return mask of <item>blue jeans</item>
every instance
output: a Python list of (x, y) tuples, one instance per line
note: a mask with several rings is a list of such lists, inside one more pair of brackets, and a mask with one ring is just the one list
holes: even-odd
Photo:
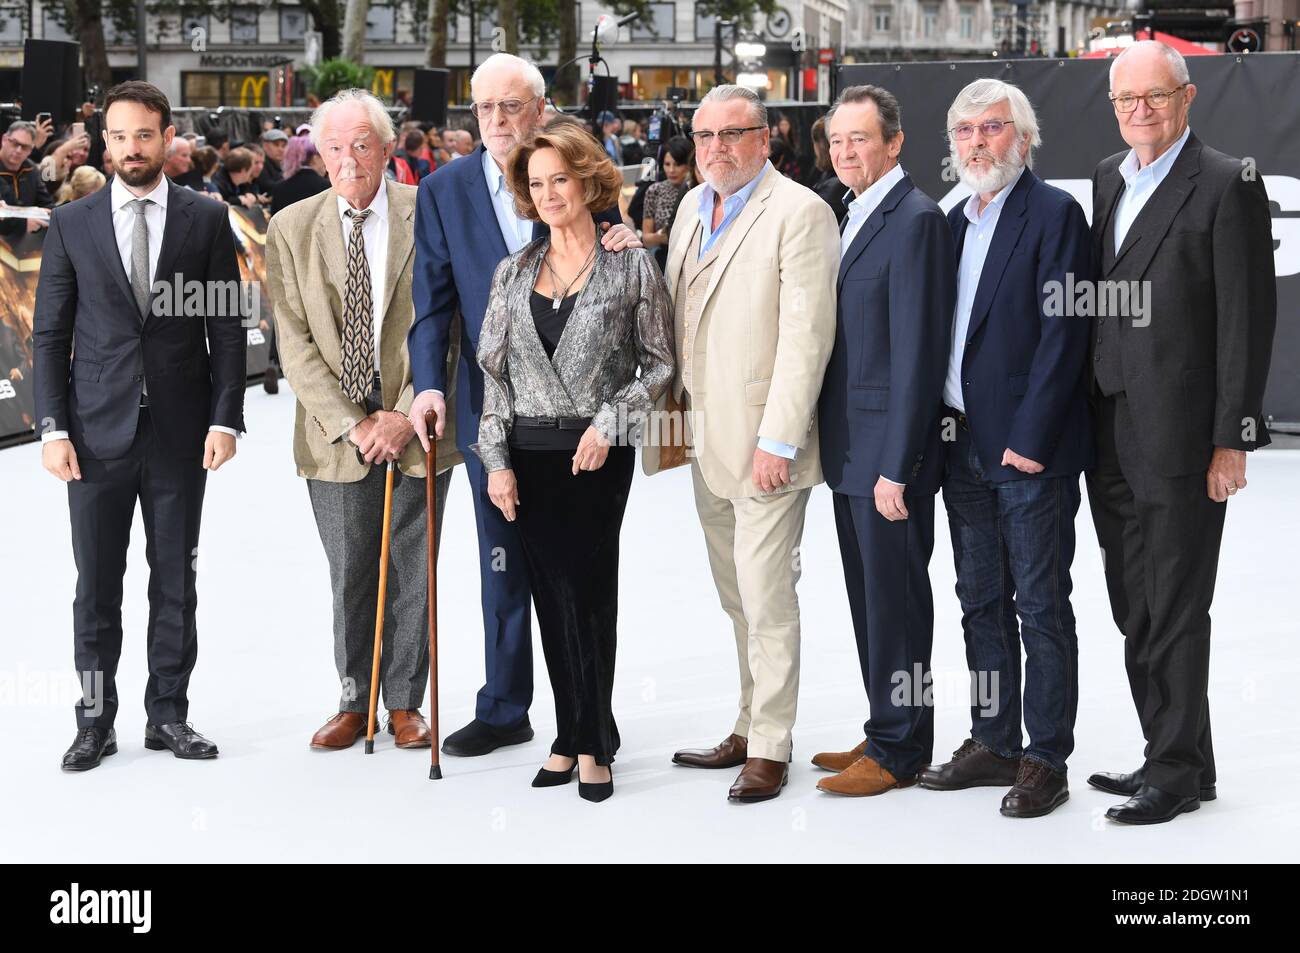
[[(1070, 571), (1075, 549), (1074, 520), (1080, 504), (1079, 476), (993, 482), (987, 479), (969, 430), (959, 425), (956, 440), (947, 443), (943, 496), (949, 518), (968, 665), (972, 679), (972, 738), (1003, 757), (1030, 757), (1063, 774), (1072, 748), (1078, 696), (1076, 624), (1070, 601), (1072, 586)], [(1022, 751), (1021, 641), (1025, 650), (1023, 716), (1031, 745)]]

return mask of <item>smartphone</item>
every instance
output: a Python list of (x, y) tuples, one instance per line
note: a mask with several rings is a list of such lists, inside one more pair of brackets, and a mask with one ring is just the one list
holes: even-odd
[(69, 134), (70, 138), (75, 138), (85, 134), (85, 122), (76, 122), (71, 124)]
[(35, 118), (37, 123), (42, 124), (51, 121), (51, 112), (39, 112)]

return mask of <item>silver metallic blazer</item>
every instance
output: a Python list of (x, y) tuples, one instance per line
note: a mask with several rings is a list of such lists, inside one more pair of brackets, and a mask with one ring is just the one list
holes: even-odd
[(626, 444), (639, 416), (648, 415), (674, 373), (674, 313), (666, 282), (651, 253), (641, 248), (608, 253), (599, 242), (592, 272), (580, 290), (552, 359), (548, 359), (532, 317), (531, 295), (551, 239), (544, 235), (503, 260), (496, 268), (476, 354), (484, 376), (484, 398), (477, 443), (471, 446), (489, 472), (511, 467), (507, 440), (515, 415), (530, 417), (592, 417), (592, 424), (615, 445)]

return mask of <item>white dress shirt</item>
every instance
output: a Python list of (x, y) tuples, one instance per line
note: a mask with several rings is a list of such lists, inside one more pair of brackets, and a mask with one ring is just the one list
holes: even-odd
[(532, 241), (534, 222), (521, 218), (515, 212), (513, 196), (509, 189), (503, 172), (488, 150), (484, 148), (482, 155), (482, 162), (485, 176), (494, 211), (509, 253), (512, 254)]
[[(166, 176), (161, 176), (157, 184), (151, 192), (143, 196), (133, 195), (116, 175), (112, 177), (110, 187), (110, 202), (115, 239), (124, 271), (129, 283), (132, 269), (132, 250), (136, 213), (128, 204), (138, 198), (148, 198), (153, 204), (147, 206), (144, 213), (149, 244), (148, 269), (151, 286), (160, 279), (156, 274), (165, 226), (170, 182)], [(68, 438), (68, 431), (52, 431), (42, 435), (42, 443)], [(208, 430), (238, 436), (234, 429), (213, 424)]]
[[(387, 254), (389, 232), (389, 211), (386, 181), (382, 183), (367, 208), (372, 212), (365, 220), (362, 227), (362, 239), (370, 276), (374, 365), (376, 373), (380, 373), (380, 348), (385, 291)], [(353, 229), (353, 219), (346, 214), (352, 207), (344, 197), (336, 196), (346, 262)]]
[(903, 179), (905, 173), (901, 165), (896, 165), (854, 199), (849, 200), (849, 193), (845, 193), (844, 200), (849, 210), (842, 233), (840, 254), (842, 260), (864, 223), (877, 208), (893, 187)]
[(994, 236), (1002, 208), (1008, 195), (1024, 173), (1023, 167), (1015, 178), (997, 193), (981, 214), (979, 210), (980, 197), (978, 193), (970, 196), (963, 209), (969, 224), (965, 233), (958, 270), (958, 283), (949, 364), (943, 391), (944, 400), (949, 406), (965, 413), (961, 376), (965, 349), (972, 311), (987, 253)]
[(1114, 243), (1116, 255), (1121, 250), (1124, 240), (1131, 225), (1170, 169), (1190, 135), (1189, 126), (1179, 139), (1161, 155), (1145, 167), (1139, 167), (1139, 160), (1135, 150), (1131, 150), (1119, 166), (1119, 171), (1125, 182), (1125, 188), (1117, 204), (1115, 215)]

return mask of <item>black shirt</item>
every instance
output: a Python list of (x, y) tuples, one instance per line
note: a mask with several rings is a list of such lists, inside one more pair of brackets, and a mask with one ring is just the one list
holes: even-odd
[[(559, 309), (553, 308), (554, 298), (534, 290), (531, 296), (531, 306), (535, 326), (548, 358), (553, 358), (561, 336), (572, 312), (578, 291), (564, 298)], [(516, 422), (510, 431), (509, 443), (515, 449), (562, 451), (575, 452), (585, 430), (561, 430), (557, 428), (531, 427), (522, 427)]]

